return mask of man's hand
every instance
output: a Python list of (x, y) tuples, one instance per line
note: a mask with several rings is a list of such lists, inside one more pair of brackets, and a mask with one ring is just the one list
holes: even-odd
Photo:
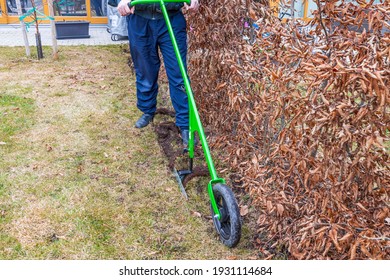
[(186, 3), (184, 3), (184, 6), (188, 12), (189, 11), (197, 12), (199, 8), (199, 1), (197, 0), (191, 0), (191, 4), (189, 5)]
[(130, 0), (121, 0), (118, 5), (117, 8), (118, 11), (121, 16), (126, 16), (134, 13), (134, 6), (130, 8), (128, 5), (130, 2)]

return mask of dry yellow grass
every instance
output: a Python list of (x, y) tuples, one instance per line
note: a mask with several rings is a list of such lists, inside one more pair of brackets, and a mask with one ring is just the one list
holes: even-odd
[(0, 259), (223, 259), (235, 257), (243, 259), (256, 257), (256, 252), (251, 246), (251, 234), (245, 226), (243, 239), (237, 248), (231, 250), (221, 244), (209, 218), (209, 205), (206, 191), (198, 192), (197, 184), (204, 184), (205, 180), (194, 180), (189, 189), (190, 201), (184, 201), (175, 181), (170, 175), (166, 167), (166, 161), (159, 148), (152, 126), (138, 131), (133, 124), (140, 114), (136, 108), (134, 78), (127, 64), (128, 55), (121, 46), (99, 47), (61, 47), (60, 60), (54, 62), (49, 58), (40, 61), (24, 59), (22, 48), (0, 48), (0, 112), (0, 163)]

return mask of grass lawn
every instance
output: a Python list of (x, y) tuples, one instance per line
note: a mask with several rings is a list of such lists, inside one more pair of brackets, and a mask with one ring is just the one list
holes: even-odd
[(116, 45), (99, 47), (82, 46), (60, 47), (60, 60), (54, 62), (50, 57), (50, 48), (44, 48), (46, 58), (40, 61), (24, 58), (24, 48), (0, 48), (0, 259), (234, 259), (256, 258), (256, 250), (252, 247), (250, 230), (244, 225), (242, 240), (236, 249), (227, 249), (219, 241), (211, 220), (206, 185), (207, 179), (196, 179), (188, 185), (189, 200), (185, 201), (167, 167), (167, 161), (159, 148), (152, 125), (140, 130), (134, 129), (134, 123), (140, 115), (136, 105), (134, 76), (127, 64), (129, 54), (124, 51), (125, 47)]

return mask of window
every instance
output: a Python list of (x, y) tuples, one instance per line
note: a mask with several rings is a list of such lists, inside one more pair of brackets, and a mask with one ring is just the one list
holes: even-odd
[(103, 16), (107, 16), (107, 0), (91, 0), (91, 16), (99, 16), (97, 17)]
[[(17, 5), (16, 4), (16, 0), (6, 0), (7, 12), (8, 15), (18, 15)], [(21, 3), (22, 13), (25, 13), (32, 8), (32, 5), (30, 1), (28, 0), (20, 0)], [(35, 0), (35, 5), (38, 11), (43, 12), (43, 5), (42, 0)]]
[(313, 15), (313, 11), (317, 10), (317, 2), (313, 0), (307, 0), (308, 2), (308, 6), (307, 17), (311, 18)]
[(304, 17), (304, 0), (292, 0), (288, 1), (279, 1), (279, 18), (292, 18), (292, 11), (291, 6), (292, 2), (290, 1), (294, 1), (294, 5), (293, 3), (294, 8), (293, 13), (294, 11), (294, 17), (297, 18)]
[(53, 0), (53, 2), (54, 12), (55, 16), (85, 16), (87, 15), (86, 10), (86, 4), (85, 0)]

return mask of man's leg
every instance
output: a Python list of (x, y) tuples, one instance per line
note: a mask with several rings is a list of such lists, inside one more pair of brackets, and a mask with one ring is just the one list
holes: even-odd
[[(184, 83), (174, 51), (173, 46), (164, 21), (160, 27), (158, 41), (163, 57), (166, 70), (169, 82), (169, 86), (172, 103), (176, 113), (176, 125), (182, 130), (188, 130), (189, 124), (189, 119), (188, 98), (184, 87)], [(171, 22), (184, 65), (186, 68), (187, 43), (186, 22), (182, 12), (170, 17)]]
[[(156, 110), (158, 87), (157, 83), (160, 64), (160, 60), (158, 54), (158, 49), (154, 34), (150, 25), (151, 23), (149, 20), (137, 15), (130, 15), (128, 18), (128, 31), (131, 55), (135, 70), (136, 76), (137, 98), (137, 107), (146, 115), (153, 116)], [(146, 125), (140, 126), (142, 127), (147, 125), (151, 119), (150, 118), (146, 120)]]

